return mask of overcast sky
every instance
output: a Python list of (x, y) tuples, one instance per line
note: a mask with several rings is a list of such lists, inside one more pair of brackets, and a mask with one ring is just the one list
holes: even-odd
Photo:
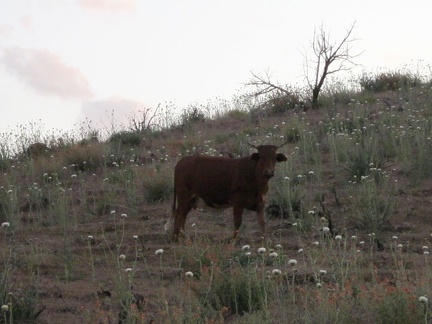
[(380, 67), (392, 69), (423, 59), (428, 65), (432, 59), (432, 44), (430, 34), (430, 1), (368, 0), (359, 1), (335, 0), (288, 1), (284, 0), (163, 0), (156, 1), (138, 0), (0, 0), (0, 132), (40, 119), (47, 128), (71, 129), (83, 119), (90, 118), (95, 123), (108, 123), (113, 108), (115, 119), (122, 122), (135, 111), (171, 101), (178, 107), (218, 97), (231, 98), (250, 78), (250, 72), (261, 73), (269, 71), (274, 79), (282, 83), (303, 83), (303, 50), (309, 46), (315, 28), (323, 24), (334, 40), (339, 40), (356, 20), (354, 51), (365, 52), (355, 61), (368, 71)]

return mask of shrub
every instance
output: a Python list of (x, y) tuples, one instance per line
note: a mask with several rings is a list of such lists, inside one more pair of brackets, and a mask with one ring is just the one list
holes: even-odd
[[(18, 296), (11, 295), (8, 299), (7, 295), (3, 297), (3, 300), (8, 300), (11, 305), (7, 312), (2, 314), (4, 316), (3, 319), (13, 319), (14, 322), (19, 323), (30, 323), (34, 322), (38, 318), (45, 308), (45, 306), (39, 308), (37, 305), (37, 290), (33, 287), (27, 287), (25, 291), (22, 291)], [(3, 305), (8, 303), (2, 303)], [(8, 321), (4, 323), (8, 323)]]
[(293, 127), (291, 128), (287, 128), (285, 132), (285, 138), (288, 143), (294, 143), (300, 140), (300, 131), (298, 127)]
[(173, 192), (173, 185), (172, 176), (170, 176), (161, 171), (156, 174), (156, 176), (146, 181), (144, 185), (144, 194), (146, 202), (150, 204), (157, 203), (168, 200), (171, 196)]
[(196, 123), (205, 121), (205, 114), (202, 110), (202, 109), (195, 106), (189, 106), (188, 108), (184, 109), (182, 114), (181, 117), (181, 121), (182, 127), (189, 126)]
[[(23, 280), (14, 278), (13, 270), (15, 269), (15, 265), (10, 262), (14, 257), (6, 255), (7, 251), (4, 251), (6, 258), (3, 262), (3, 267), (0, 276), (0, 301), (1, 305), (8, 305), (9, 309), (6, 311), (1, 310), (0, 323), (34, 323), (44, 309), (46, 307), (38, 308), (38, 292), (35, 286), (28, 282), (23, 286), (19, 287)], [(14, 253), (11, 249), (8, 253)]]
[(10, 159), (6, 157), (6, 156), (1, 153), (0, 154), (0, 171), (4, 172), (8, 170), (9, 170), (10, 164)]
[(355, 210), (353, 221), (355, 227), (368, 233), (375, 233), (377, 234), (389, 229), (390, 225), (390, 218), (393, 214), (395, 206), (395, 201), (394, 196), (391, 191), (383, 194), (374, 179), (364, 178), (358, 186), (358, 191), (352, 195), (356, 201), (354, 202)]
[(243, 120), (245, 120), (248, 118), (248, 114), (246, 111), (238, 109), (233, 109), (226, 112), (225, 116), (228, 118)]
[(396, 290), (387, 294), (385, 299), (382, 300), (377, 306), (377, 322), (385, 324), (418, 323), (422, 322), (422, 318), (421, 314), (419, 310), (416, 306), (416, 300), (412, 300), (409, 295), (405, 292)]
[(209, 306), (215, 310), (220, 310), (227, 306), (232, 315), (243, 315), (246, 313), (256, 312), (265, 308), (266, 298), (265, 282), (261, 280), (252, 273), (245, 272), (241, 272), (228, 275), (222, 275), (215, 279), (211, 292), (201, 295), (201, 302), (204, 306), (204, 308), (208, 308)]
[(360, 78), (359, 83), (362, 89), (362, 90), (374, 92), (381, 92), (390, 90), (407, 89), (412, 87), (416, 87), (422, 85), (422, 82), (419, 77), (407, 72), (394, 71), (392, 72), (385, 72), (374, 75), (363, 74)]
[(304, 109), (305, 105), (301, 98), (299, 94), (293, 93), (288, 94), (279, 92), (277, 93), (273, 93), (266, 98), (255, 107), (250, 110), (250, 117), (253, 122), (257, 122), (259, 118), (266, 116), (279, 116), (290, 110), (299, 108)]
[(112, 134), (109, 139), (109, 142), (114, 143), (119, 143), (123, 145), (135, 146), (139, 146), (141, 143), (141, 134), (140, 134), (136, 132), (126, 131), (123, 131)]
[(49, 149), (47, 145), (46, 144), (37, 142), (30, 145), (28, 147), (25, 151), (26, 156), (28, 157), (35, 158), (39, 156), (46, 155), (49, 153)]
[(92, 145), (74, 145), (64, 149), (60, 154), (59, 152), (59, 158), (63, 160), (65, 165), (75, 165), (76, 170), (85, 171), (93, 171), (104, 164), (104, 158), (103, 154), (104, 152), (102, 144), (96, 143)]

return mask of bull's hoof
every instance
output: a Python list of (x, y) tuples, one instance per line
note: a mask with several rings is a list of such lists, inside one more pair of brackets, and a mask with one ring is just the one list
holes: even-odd
[(178, 243), (181, 238), (182, 240), (186, 238), (186, 234), (185, 234), (184, 230), (182, 230), (178, 233), (174, 233), (172, 238), (173, 242)]

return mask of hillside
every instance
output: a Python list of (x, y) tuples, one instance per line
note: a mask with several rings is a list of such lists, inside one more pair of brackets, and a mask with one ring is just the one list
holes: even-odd
[[(428, 82), (395, 90), (344, 92), (323, 96), (320, 109), (303, 109), (297, 106), (284, 109), (270, 105), (226, 111), (211, 119), (197, 113), (186, 115), (182, 122), (170, 127), (138, 133), (125, 131), (114, 134), (105, 143), (90, 135), (83, 141), (55, 141), (13, 157), (3, 154), (0, 163), (0, 219), (2, 223), (0, 296), (2, 300), (2, 322), (9, 322), (12, 315), (16, 322), (62, 323), (264, 323), (373, 323), (426, 323), (431, 320), (428, 297), (432, 296), (432, 270), (429, 253), (432, 229), (430, 218), (432, 213), (432, 88)], [(216, 214), (213, 210), (193, 210), (187, 218), (186, 236), (177, 243), (164, 230), (164, 225), (171, 213), (174, 165), (183, 156), (196, 154), (246, 156), (255, 151), (247, 143), (287, 144), (280, 149), (289, 160), (278, 164), (276, 175), (270, 182), (267, 213), (268, 239), (262, 239), (254, 212), (245, 213), (238, 242), (230, 241), (233, 226), (232, 208)]]

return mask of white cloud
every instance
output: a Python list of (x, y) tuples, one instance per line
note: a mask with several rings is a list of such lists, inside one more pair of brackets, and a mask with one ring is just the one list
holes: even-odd
[(10, 37), (13, 32), (13, 27), (11, 25), (5, 24), (0, 24), (0, 37)]
[(121, 11), (132, 11), (136, 9), (137, 4), (137, 0), (79, 0), (79, 4), (86, 9), (98, 10)]
[(55, 95), (62, 98), (68, 98), (83, 99), (92, 97), (92, 91), (88, 81), (82, 72), (77, 68), (69, 66), (62, 61), (61, 57), (47, 50), (35, 49), (25, 49), (17, 46), (4, 49), (0, 61), (6, 68), (10, 72), (38, 92), (42, 94)]
[(31, 29), (33, 24), (33, 18), (28, 15), (26, 15), (22, 17), (19, 22), (20, 22), (20, 25), (25, 29)]

